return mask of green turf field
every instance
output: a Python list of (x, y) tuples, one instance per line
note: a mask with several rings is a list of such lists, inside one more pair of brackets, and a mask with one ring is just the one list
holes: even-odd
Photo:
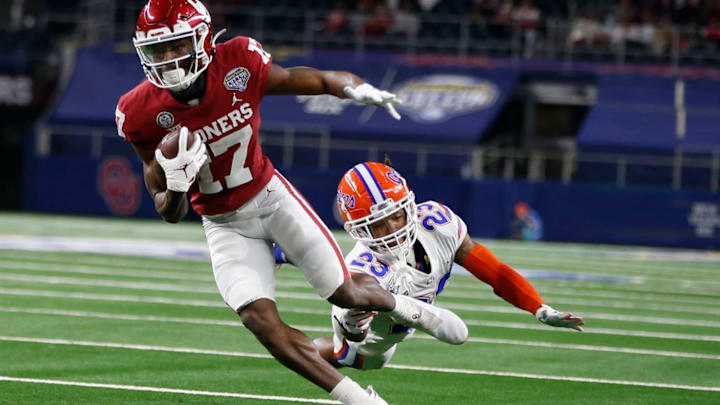
[[(224, 306), (215, 288), (199, 223), (172, 225), (160, 221), (120, 220), (11, 214), (0, 214), (0, 404), (249, 404), (336, 403), (326, 393), (275, 362), (240, 323), (239, 318)], [(550, 328), (496, 297), (488, 286), (465, 274), (454, 275), (437, 303), (456, 311), (469, 325), (471, 339), (462, 346), (449, 346), (420, 333), (400, 346), (388, 369), (365, 372), (342, 370), (364, 386), (371, 383), (388, 402), (401, 405), (474, 404), (720, 404), (720, 255), (716, 252), (542, 243), (529, 244), (505, 241), (482, 241), (502, 259), (526, 275), (550, 305), (585, 316), (586, 333)], [(284, 321), (314, 337), (330, 333), (329, 305), (317, 297), (296, 268), (287, 265), (278, 271), (278, 301)], [(342, 233), (335, 233), (343, 249), (348, 250), (352, 242)], [(157, 253), (168, 257), (145, 257)]]

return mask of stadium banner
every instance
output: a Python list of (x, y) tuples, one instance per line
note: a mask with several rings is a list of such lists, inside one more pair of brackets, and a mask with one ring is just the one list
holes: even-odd
[[(543, 240), (716, 249), (720, 248), (720, 194), (708, 192), (684, 192), (600, 187), (517, 181), (488, 180), (478, 181), (429, 177), (416, 178), (408, 175), (408, 181), (416, 195), (416, 201), (434, 200), (446, 204), (464, 219), (472, 236), (484, 238), (510, 238), (514, 206), (519, 202), (524, 202), (537, 212), (544, 224)], [(100, 159), (73, 157), (52, 157), (38, 158), (27, 164), (23, 209), (28, 211), (67, 214), (153, 218), (160, 219), (142, 181), (141, 162), (120, 156), (108, 156)], [(294, 169), (283, 171), (309, 201), (330, 228), (341, 229), (341, 223), (336, 214), (336, 188), (342, 172)], [(197, 220), (198, 216), (191, 212), (186, 220)]]
[[(457, 67), (416, 67), (377, 60), (356, 64), (352, 57), (343, 58), (333, 54), (319, 54), (310, 59), (302, 58), (276, 59), (275, 62), (285, 66), (308, 65), (322, 69), (351, 71), (377, 87), (397, 93), (404, 102), (397, 108), (404, 117), (398, 122), (381, 108), (356, 105), (349, 100), (327, 95), (315, 96), (271, 96), (264, 99), (262, 105), (262, 117), (265, 124), (289, 124), (329, 128), (334, 136), (390, 138), (397, 140), (422, 140), (426, 142), (454, 142), (468, 143), (477, 141), (498, 115), (511, 92), (520, 74), (518, 70)], [(116, 103), (120, 96), (145, 79), (136, 54), (117, 53), (107, 46), (79, 50), (75, 68), (67, 86), (48, 120), (49, 124), (112, 125)]]
[[(403, 103), (396, 108), (403, 117), (400, 121), (395, 120), (381, 108), (357, 105), (349, 100), (328, 96), (266, 97), (263, 102), (263, 122), (275, 124), (310, 124), (329, 127), (334, 137), (354, 137), (387, 138), (428, 142), (447, 142), (470, 143), (479, 140), (498, 115), (512, 91), (519, 76), (519, 71), (504, 69), (475, 69), (452, 67), (415, 67), (399, 65), (390, 65), (378, 70), (356, 72), (364, 79), (378, 87), (395, 93)], [(354, 66), (348, 65), (337, 69), (352, 70)]]

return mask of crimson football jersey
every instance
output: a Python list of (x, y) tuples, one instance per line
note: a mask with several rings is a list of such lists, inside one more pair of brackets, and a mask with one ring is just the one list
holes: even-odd
[(128, 141), (142, 147), (155, 148), (166, 133), (185, 125), (193, 133), (199, 135), (207, 147), (209, 159), (200, 172), (198, 178), (189, 191), (193, 208), (198, 214), (205, 215), (219, 214), (237, 209), (259, 192), (272, 177), (274, 169), (269, 159), (263, 155), (257, 139), (261, 123), (260, 106), (271, 65), (271, 56), (252, 38), (239, 36), (217, 45), (215, 56), (206, 71), (206, 88), (200, 104), (196, 106), (188, 105), (175, 100), (168, 90), (158, 88), (146, 80), (120, 98), (116, 111), (116, 121), (119, 135)]

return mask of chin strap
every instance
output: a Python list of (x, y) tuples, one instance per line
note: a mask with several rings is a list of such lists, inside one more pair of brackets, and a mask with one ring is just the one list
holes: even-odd
[(220, 36), (226, 32), (228, 30), (224, 28), (222, 29), (214, 35), (211, 41), (211, 51), (213, 55), (210, 57), (214, 56), (215, 52), (216, 42)]

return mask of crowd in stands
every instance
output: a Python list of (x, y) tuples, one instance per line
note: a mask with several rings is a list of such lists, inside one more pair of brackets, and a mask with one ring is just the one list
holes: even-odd
[[(720, 59), (720, 0), (369, 0), (276, 0), (265, 2), (249, 0), (202, 0), (212, 11), (217, 27), (229, 27), (234, 34), (258, 35), (261, 40), (282, 43), (283, 39), (304, 40), (308, 25), (305, 17), (312, 16), (313, 39), (316, 45), (354, 46), (354, 41), (361, 37), (375, 46), (395, 50), (406, 49), (410, 43), (422, 51), (423, 45), (450, 52), (464, 39), (472, 52), (488, 49), (522, 49), (522, 55), (529, 58), (539, 55), (534, 52), (550, 49), (572, 49), (575, 55), (603, 53), (608, 56), (618, 53), (667, 57), (676, 54), (682, 57), (694, 57), (702, 63), (717, 64)], [(83, 0), (36, 0), (0, 2), (0, 42), (11, 58), (24, 58), (26, 66), (47, 55), (47, 46), (37, 46), (38, 40), (56, 40), (62, 36), (57, 33), (74, 33), (79, 26), (92, 34), (99, 28), (111, 30), (116, 41), (131, 37), (137, 12), (147, 0)], [(92, 3), (95, 9), (107, 9), (111, 15), (95, 22), (101, 27), (88, 26)], [(96, 41), (107, 41), (109, 37), (97, 36)], [(258, 14), (262, 21), (258, 29)], [(75, 36), (87, 39), (87, 35)]]
[(326, 15), (324, 29), (330, 33), (350, 33), (372, 37), (387, 35), (419, 36), (423, 38), (442, 33), (432, 21), (445, 18), (449, 25), (457, 24), (467, 17), (472, 25), (475, 39), (506, 40), (519, 33), (522, 42), (537, 43), (549, 35), (548, 31), (551, 27), (563, 34), (561, 38), (574, 47), (612, 50), (622, 46), (629, 51), (645, 51), (655, 55), (669, 54), (674, 45), (680, 53), (700, 49), (710, 53), (720, 49), (720, 0), (586, 0), (566, 1), (542, 0), (360, 0), (333, 2)]

